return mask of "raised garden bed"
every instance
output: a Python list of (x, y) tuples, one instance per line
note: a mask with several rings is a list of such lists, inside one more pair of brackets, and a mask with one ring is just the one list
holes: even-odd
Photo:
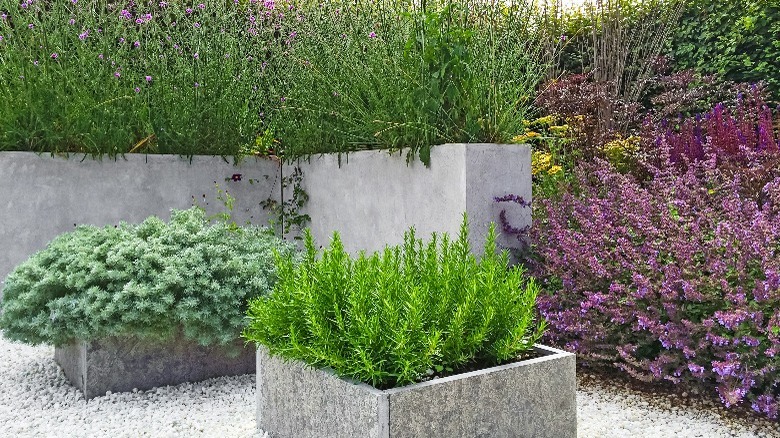
[(411, 437), (448, 438), (461, 436), (476, 437), (547, 437), (564, 438), (577, 437), (575, 355), (537, 344), (535, 351), (538, 357), (532, 359), (387, 390), (379, 390), (369, 385), (340, 378), (329, 371), (311, 368), (299, 361), (287, 361), (270, 356), (262, 346), (257, 352), (257, 426), (274, 438), (339, 437), (394, 438)]
[(128, 337), (120, 338), (113, 337), (89, 342), (79, 341), (55, 348), (55, 360), (62, 368), (69, 381), (83, 393), (86, 399), (102, 396), (109, 392), (125, 392), (198, 381), (216, 377), (249, 374), (254, 373), (255, 361), (253, 348), (244, 348), (242, 341), (236, 341), (233, 345), (204, 347), (180, 335), (166, 342), (156, 342)]

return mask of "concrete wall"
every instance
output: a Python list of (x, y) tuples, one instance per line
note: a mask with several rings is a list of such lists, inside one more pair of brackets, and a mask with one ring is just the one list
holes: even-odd
[[(25, 152), (1, 152), (0, 157), (0, 290), (8, 273), (59, 234), (73, 229), (76, 224), (110, 225), (123, 221), (136, 223), (153, 214), (167, 220), (171, 208), (184, 209), (193, 206), (193, 198), (210, 213), (224, 211), (224, 205), (216, 199), (215, 183), (236, 198), (235, 220), (241, 224), (248, 220), (257, 224), (268, 224), (268, 215), (258, 204), (269, 197), (280, 199), (279, 164), (267, 159), (245, 159), (239, 167), (220, 157), (195, 156), (191, 159), (167, 155), (128, 155), (123, 158), (95, 160), (84, 156), (56, 157)], [(241, 181), (232, 181), (233, 174), (241, 174)]]
[[(382, 249), (384, 245), (401, 243), (404, 231), (414, 224), (419, 236), (426, 237), (432, 232), (448, 232), (452, 236), (457, 235), (464, 211), (471, 222), (471, 245), (479, 254), (490, 222), (498, 222), (501, 210), (505, 208), (515, 227), (530, 225), (531, 210), (509, 203), (496, 204), (493, 198), (510, 194), (522, 196), (527, 202), (531, 201), (531, 170), (530, 147), (523, 145), (469, 144), (448, 144), (432, 147), (430, 169), (417, 159), (407, 163), (405, 154), (390, 154), (386, 151), (360, 151), (341, 157), (341, 163), (336, 155), (324, 155), (299, 163), (304, 173), (303, 186), (310, 198), (304, 210), (311, 216), (311, 229), (319, 245), (327, 246), (334, 231), (339, 231), (346, 249), (352, 252), (359, 250), (373, 251)], [(499, 245), (515, 248), (518, 244), (515, 238), (499, 236)]]
[[(216, 183), (237, 199), (233, 217), (240, 223), (268, 224), (269, 214), (258, 204), (269, 198), (276, 200), (282, 199), (280, 167), (274, 160), (247, 158), (238, 167), (220, 157), (195, 156), (191, 159), (164, 155), (129, 155), (123, 158), (95, 160), (81, 156), (66, 158), (23, 152), (1, 152), (0, 157), (0, 291), (8, 273), (59, 234), (73, 229), (76, 224), (108, 225), (123, 221), (136, 223), (153, 214), (167, 220), (171, 208), (187, 209), (196, 201), (211, 213), (225, 210), (223, 204), (216, 200)], [(303, 173), (302, 186), (310, 198), (303, 211), (310, 215), (313, 234), (320, 245), (327, 245), (333, 232), (339, 231), (348, 251), (379, 250), (386, 244), (400, 244), (404, 232), (413, 224), (422, 238), (435, 231), (457, 235), (463, 212), (467, 212), (472, 226), (471, 238), (474, 249), (480, 251), (489, 222), (498, 220), (501, 209), (507, 209), (515, 227), (531, 224), (530, 209), (507, 203), (497, 204), (493, 197), (514, 194), (531, 199), (530, 148), (523, 145), (451, 144), (432, 147), (430, 169), (417, 160), (407, 163), (405, 154), (390, 154), (385, 151), (363, 151), (341, 156), (341, 166), (337, 155), (322, 155), (299, 163)], [(509, 248), (518, 245), (513, 238), (501, 237), (498, 243)], [(290, 176), (292, 168), (286, 165), (283, 173)], [(230, 180), (234, 174), (241, 174), (241, 181)], [(286, 187), (285, 194), (292, 193), (292, 187)]]

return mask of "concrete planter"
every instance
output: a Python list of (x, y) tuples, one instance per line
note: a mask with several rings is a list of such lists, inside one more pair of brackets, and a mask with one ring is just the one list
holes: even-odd
[[(470, 242), (475, 253), (481, 253), (489, 223), (498, 222), (501, 211), (505, 209), (514, 227), (521, 228), (531, 225), (531, 209), (510, 203), (497, 204), (493, 198), (513, 194), (523, 197), (525, 201), (531, 202), (531, 149), (528, 145), (472, 144), (447, 144), (431, 147), (431, 167), (426, 167), (417, 158), (408, 163), (405, 152), (392, 154), (382, 150), (359, 151), (345, 155), (329, 154), (312, 157), (299, 163), (304, 175), (303, 188), (310, 196), (303, 210), (311, 216), (310, 229), (318, 243), (326, 246), (335, 230), (340, 232), (346, 251), (353, 253), (362, 250), (370, 252), (383, 250), (386, 244), (402, 244), (403, 233), (411, 226), (415, 226), (418, 236), (425, 238), (433, 232), (446, 232), (457, 235), (465, 211), (471, 224)], [(504, 235), (499, 227), (498, 246), (516, 249), (520, 245), (514, 236)]]
[(378, 390), (370, 386), (341, 379), (330, 372), (311, 368), (299, 362), (286, 362), (279, 358), (270, 356), (261, 347), (257, 353), (257, 425), (273, 438), (340, 437), (392, 438), (411, 437), (445, 438), (462, 437), (491, 437), (575, 438), (577, 434), (576, 405), (575, 355), (543, 346), (537, 346), (538, 358), (388, 390)]
[(182, 157), (170, 155), (152, 155), (130, 154), (123, 157), (96, 159), (75, 153), (68, 158), (24, 152), (0, 152), (0, 249), (0, 290), (8, 273), (35, 252), (44, 248), (49, 241), (63, 232), (72, 231), (77, 224), (114, 225), (120, 222), (138, 223), (153, 215), (168, 220), (171, 208), (187, 209), (195, 202), (204, 207), (210, 215), (224, 210), (224, 205), (216, 199), (215, 182), (237, 199), (233, 215), (237, 223), (251, 222), (258, 225), (267, 225), (270, 215), (258, 205), (265, 199), (280, 200), (280, 164), (274, 160), (247, 157), (238, 167), (220, 156), (204, 156)]
[(107, 391), (122, 392), (151, 389), (157, 387), (204, 380), (215, 377), (248, 374), (254, 373), (255, 353), (253, 348), (244, 348), (243, 342), (239, 340), (234, 345), (227, 347), (204, 347), (179, 335), (169, 341), (158, 343), (130, 338), (107, 338), (90, 342), (78, 341), (71, 344), (55, 348), (55, 360), (62, 368), (66, 376), (74, 386), (81, 390), (87, 400), (105, 395)]

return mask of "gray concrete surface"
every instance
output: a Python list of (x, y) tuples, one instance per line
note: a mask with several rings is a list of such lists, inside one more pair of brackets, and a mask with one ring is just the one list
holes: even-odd
[[(405, 153), (390, 154), (386, 151), (363, 151), (341, 156), (341, 165), (337, 155), (316, 156), (299, 164), (304, 172), (303, 186), (310, 198), (304, 210), (311, 216), (312, 232), (319, 245), (327, 246), (334, 231), (339, 231), (346, 248), (349, 252), (382, 250), (385, 244), (400, 244), (404, 233), (410, 226), (415, 226), (419, 236), (425, 238), (432, 232), (448, 232), (452, 237), (458, 233), (463, 213), (467, 212), (471, 225), (471, 242), (475, 252), (480, 253), (484, 243), (484, 237), (490, 222), (498, 223), (500, 210), (506, 209), (515, 227), (530, 225), (531, 211), (518, 205), (494, 202), (494, 197), (515, 194), (531, 202), (531, 168), (530, 147), (522, 145), (468, 144), (449, 144), (432, 147), (431, 166), (427, 169), (418, 158), (407, 164)], [(499, 246), (515, 247), (519, 244), (513, 237), (499, 236)]]
[[(193, 205), (193, 198), (211, 213), (223, 211), (224, 205), (216, 199), (215, 183), (236, 198), (235, 217), (240, 224), (248, 220), (256, 224), (268, 224), (268, 214), (258, 204), (267, 198), (280, 199), (279, 163), (266, 159), (247, 158), (240, 166), (234, 166), (230, 158), (207, 156), (184, 157), (165, 155), (127, 155), (123, 158), (95, 160), (85, 156), (54, 157), (26, 152), (0, 152), (0, 291), (8, 273), (59, 234), (73, 229), (75, 224), (109, 225), (124, 221), (136, 224), (152, 214), (169, 220), (171, 208), (186, 209)], [(233, 174), (241, 174), (241, 181), (232, 181)]]
[(538, 358), (389, 390), (381, 391), (367, 385), (340, 379), (328, 371), (309, 368), (298, 362), (286, 362), (270, 355), (262, 348), (257, 352), (257, 425), (272, 438), (316, 437), (321, 438), (337, 438), (350, 436), (372, 438), (430, 437), (435, 438), (470, 437), (513, 438), (517, 437), (550, 438), (573, 438), (577, 436), (575, 355), (543, 346), (537, 346)]
[(114, 393), (148, 389), (187, 382), (196, 382), (216, 377), (249, 374), (255, 372), (255, 352), (251, 345), (244, 349), (243, 341), (237, 340), (233, 345), (204, 347), (180, 335), (167, 342), (155, 342), (130, 338), (109, 338), (88, 342), (78, 341), (68, 345), (55, 348), (55, 361), (60, 365), (69, 381), (82, 392), (87, 400), (100, 396), (105, 396), (108, 391)]
[(261, 347), (257, 352), (257, 408), (256, 417), (258, 428), (269, 434), (269, 438), (307, 438), (350, 437), (373, 438), (388, 437), (388, 398), (385, 393), (367, 385), (343, 380), (330, 372), (314, 369), (300, 362), (286, 362), (270, 355)]
[[(98, 160), (82, 156), (54, 157), (26, 152), (0, 152), (0, 291), (8, 273), (59, 234), (73, 229), (75, 224), (110, 225), (122, 221), (136, 223), (153, 214), (167, 220), (171, 208), (186, 209), (195, 201), (213, 214), (225, 208), (216, 198), (216, 183), (236, 198), (235, 221), (267, 225), (271, 216), (259, 204), (266, 199), (282, 199), (278, 162), (267, 159), (246, 158), (238, 167), (222, 157), (200, 156), (189, 158), (166, 155), (136, 155)], [(413, 224), (422, 238), (435, 231), (457, 235), (463, 212), (467, 212), (472, 226), (471, 240), (476, 252), (480, 253), (488, 223), (497, 221), (501, 209), (507, 209), (514, 226), (521, 227), (530, 224), (530, 210), (509, 203), (497, 204), (492, 198), (509, 194), (520, 195), (530, 202), (530, 148), (523, 145), (451, 144), (432, 147), (431, 167), (427, 168), (417, 159), (407, 164), (405, 154), (382, 151), (363, 151), (341, 156), (341, 167), (337, 155), (316, 156), (299, 163), (304, 175), (303, 187), (310, 197), (303, 211), (311, 216), (310, 226), (319, 244), (327, 245), (334, 231), (339, 231), (349, 252), (382, 250), (384, 244), (400, 244), (404, 232)], [(498, 244), (513, 248), (518, 243), (512, 238), (502, 237)], [(230, 179), (235, 174), (241, 175), (240, 182)], [(285, 174), (291, 173), (291, 166), (285, 166)]]

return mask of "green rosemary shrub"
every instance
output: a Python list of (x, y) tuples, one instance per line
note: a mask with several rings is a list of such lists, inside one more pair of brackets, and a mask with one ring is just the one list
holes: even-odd
[(238, 338), (244, 325), (248, 299), (270, 292), (275, 281), (274, 252), (292, 258), (293, 248), (264, 229), (252, 227), (241, 228), (227, 222), (209, 223), (202, 209), (195, 207), (185, 211), (173, 211), (170, 224), (152, 216), (139, 225), (122, 224), (116, 227), (81, 226), (56, 238), (45, 248), (20, 265), (8, 276), (0, 305), (0, 327), (7, 338), (33, 344), (43, 343), (61, 345), (75, 339), (89, 340), (103, 337), (128, 335), (157, 340), (168, 339), (181, 329), (185, 337), (195, 340), (201, 345), (228, 344)]
[(272, 294), (254, 299), (249, 304), (249, 324), (244, 333), (245, 338), (267, 347), (271, 354), (302, 361), (316, 367), (329, 367), (339, 375), (365, 382), (380, 388), (401, 386), (423, 380), (432, 373), (449, 374), (509, 361), (531, 348), (541, 335), (545, 324), (535, 321), (535, 305), (538, 289), (533, 280), (525, 280), (523, 267), (508, 268), (508, 254), (496, 252), (495, 231), (491, 226), (485, 247), (485, 255), (478, 261), (470, 252), (465, 214), (458, 239), (452, 242), (445, 233), (442, 237), (434, 235), (427, 244), (416, 238), (414, 228), (407, 232), (402, 246), (386, 247), (383, 252), (351, 258), (345, 251), (337, 232), (328, 248), (319, 257), (310, 232), (305, 235), (306, 249), (300, 264), (289, 254), (278, 254), (277, 261), (279, 279)]

